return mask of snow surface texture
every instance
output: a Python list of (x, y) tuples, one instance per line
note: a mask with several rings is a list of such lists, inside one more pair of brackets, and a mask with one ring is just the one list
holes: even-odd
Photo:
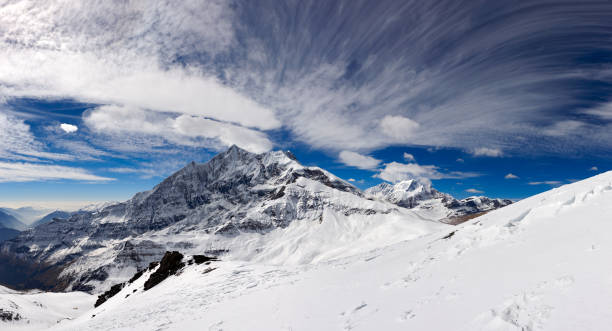
[[(494, 330), (607, 330), (612, 324), (612, 241), (608, 240), (612, 229), (612, 171), (583, 181), (560, 187), (487, 214), (455, 227), (447, 226), (420, 237), (386, 246), (384, 236), (378, 238), (382, 243), (378, 248), (335, 259), (328, 259), (317, 264), (275, 265), (249, 262), (221, 261), (207, 265), (191, 265), (147, 292), (142, 291), (143, 276), (104, 304), (72, 321), (58, 324), (53, 330), (130, 330), (134, 328), (164, 330)], [(348, 219), (323, 218), (322, 227), (327, 222), (338, 222), (331, 227), (347, 225)], [(321, 239), (318, 232), (305, 236), (314, 245)]]
[[(5, 330), (43, 330), (62, 322), (72, 319), (91, 309), (95, 300), (94, 296), (82, 292), (62, 293), (47, 293), (35, 291), (24, 293), (11, 290), (4, 287), (0, 286), (0, 329)], [(10, 317), (12, 321), (3, 321), (1, 316)]]
[[(16, 256), (27, 261), (44, 263), (62, 268), (59, 283), (69, 285), (58, 289), (96, 291), (104, 290), (114, 283), (127, 280), (137, 270), (143, 269), (152, 261), (159, 260), (166, 250), (177, 250), (187, 254), (224, 254), (223, 260), (265, 261), (271, 264), (298, 264), (316, 262), (353, 254), (403, 240), (415, 238), (445, 226), (438, 223), (438, 215), (428, 210), (412, 211), (383, 200), (367, 200), (358, 189), (328, 172), (316, 167), (305, 167), (298, 163), (291, 153), (279, 151), (254, 155), (235, 146), (204, 164), (192, 163), (163, 181), (150, 191), (136, 194), (131, 200), (75, 213), (68, 219), (51, 221), (23, 233), (16, 239), (3, 243), (0, 247), (1, 253), (10, 258)], [(313, 236), (320, 238), (315, 244), (306, 239)]]

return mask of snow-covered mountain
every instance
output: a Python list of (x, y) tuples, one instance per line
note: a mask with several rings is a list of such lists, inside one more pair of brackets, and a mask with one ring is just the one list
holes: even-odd
[[(102, 305), (83, 314), (74, 320), (55, 324), (54, 330), (164, 329), (179, 330), (336, 330), (532, 330), (607, 330), (612, 323), (610, 309), (612, 297), (611, 273), (612, 245), (608, 235), (612, 230), (612, 171), (589, 179), (560, 187), (491, 212), (455, 227), (447, 226), (419, 237), (337, 259), (306, 265), (274, 265), (237, 261), (220, 261), (207, 265), (186, 265), (180, 272), (147, 291), (143, 290), (144, 276), (124, 288)], [(303, 239), (316, 241), (318, 236), (305, 235)]]
[(428, 210), (437, 214), (439, 219), (451, 221), (456, 218), (489, 211), (509, 205), (513, 201), (505, 199), (492, 199), (484, 196), (474, 197), (459, 200), (446, 193), (442, 193), (433, 188), (430, 184), (424, 183), (414, 179), (399, 182), (395, 184), (382, 183), (366, 190), (365, 193), (366, 197), (387, 201), (402, 207)]
[[(253, 154), (234, 146), (204, 164), (191, 163), (166, 179), (150, 191), (138, 193), (130, 200), (90, 211), (79, 212), (64, 220), (57, 219), (24, 232), (17, 238), (0, 245), (0, 264), (13, 273), (7, 276), (0, 272), (1, 281), (14, 286), (25, 286), (8, 280), (25, 279), (41, 288), (94, 290), (96, 286), (108, 287), (112, 282), (129, 278), (135, 271), (146, 267), (151, 261), (158, 260), (166, 250), (178, 250), (193, 254), (229, 254), (235, 259), (283, 264), (313, 262), (375, 248), (381, 242), (370, 240), (378, 236), (386, 237), (386, 244), (420, 236), (444, 225), (427, 221), (435, 219), (424, 212), (416, 213), (384, 201), (370, 201), (357, 188), (320, 168), (302, 166), (291, 153), (279, 151), (260, 154)], [(304, 236), (316, 233), (322, 237), (314, 245), (304, 242)], [(9, 268), (17, 262), (21, 268)]]

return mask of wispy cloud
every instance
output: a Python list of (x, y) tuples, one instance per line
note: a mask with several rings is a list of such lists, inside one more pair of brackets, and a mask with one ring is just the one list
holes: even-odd
[(480, 194), (484, 193), (485, 192), (474, 188), (471, 188), (469, 189), (464, 190), (469, 193)]
[[(10, 0), (0, 5), (0, 97), (68, 98), (129, 109), (131, 113), (154, 112), (174, 122), (160, 136), (152, 132), (117, 130), (110, 136), (122, 150), (189, 144), (208, 147), (223, 146), (237, 141), (261, 152), (275, 145), (268, 133), (278, 129), (289, 131), (291, 137), (314, 148), (338, 152), (345, 150), (366, 152), (393, 145), (415, 145), (455, 147), (482, 156), (583, 151), (612, 148), (609, 105), (594, 97), (612, 78), (604, 64), (579, 60), (610, 49), (607, 42), (612, 36), (608, 3), (584, 3), (578, 11), (573, 3), (542, 5), (539, 1), (517, 4), (501, 2), (482, 4), (469, 1), (442, 1), (432, 5), (417, 1), (387, 1), (369, 2), (337, 1), (325, 3), (302, 1), (283, 4), (239, 1), (239, 5), (221, 0), (133, 3), (120, 6), (109, 2), (89, 3), (86, 7), (78, 2)], [(24, 158), (53, 158), (53, 154), (19, 154)], [(111, 113), (107, 108), (99, 108), (96, 114)], [(193, 122), (209, 131), (195, 130)]]
[(111, 181), (115, 179), (95, 175), (84, 169), (80, 168), (52, 165), (39, 164), (16, 162), (0, 162), (0, 182), (23, 182), (47, 180), (73, 180), (99, 182)]
[(59, 160), (73, 160), (74, 156), (66, 154), (49, 152), (44, 144), (37, 140), (30, 130), (30, 126), (21, 119), (5, 114), (0, 111), (0, 158), (29, 161), (35, 161), (40, 159)]
[(562, 182), (560, 181), (533, 181), (528, 183), (530, 185), (543, 185), (558, 186), (562, 184)]
[(511, 173), (509, 173), (503, 177), (506, 179), (517, 179), (520, 177), (516, 175)]
[[(259, 153), (270, 150), (273, 145), (265, 133), (233, 124), (211, 120), (200, 116), (167, 114), (143, 110), (138, 108), (108, 105), (100, 107), (87, 112), (84, 117), (85, 124), (95, 132), (112, 137), (117, 135), (131, 137), (137, 136), (156, 137), (177, 145), (206, 147), (211, 148), (225, 147), (235, 144), (250, 151)], [(156, 145), (164, 142), (152, 140)]]
[(477, 156), (498, 157), (502, 156), (503, 153), (500, 149), (496, 148), (479, 147), (472, 150), (471, 153), (472, 155)]

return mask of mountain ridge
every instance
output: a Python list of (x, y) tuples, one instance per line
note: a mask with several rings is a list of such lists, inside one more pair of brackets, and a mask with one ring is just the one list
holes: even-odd
[[(441, 226), (439, 211), (432, 208), (409, 209), (382, 199), (367, 199), (365, 194), (356, 187), (321, 168), (302, 166), (290, 152), (278, 151), (255, 154), (233, 146), (203, 164), (192, 162), (162, 181), (150, 190), (138, 193), (126, 201), (78, 212), (65, 219), (57, 218), (21, 233), (18, 237), (0, 244), (0, 261), (7, 266), (17, 263), (24, 273), (0, 279), (3, 284), (26, 287), (14, 283), (14, 279), (26, 279), (44, 289), (96, 291), (106, 286), (109, 280), (120, 280), (160, 258), (168, 250), (180, 250), (190, 254), (215, 253), (232, 254), (237, 259), (273, 261), (277, 263), (308, 263), (341, 255), (338, 244), (351, 251), (356, 242), (363, 241), (361, 249), (372, 248), (365, 238), (376, 233), (384, 233), (391, 242), (422, 235)], [(305, 244), (302, 236), (307, 233), (325, 238), (326, 242), (314, 246)], [(325, 252), (321, 247), (329, 247), (333, 252)], [(292, 242), (282, 243), (288, 237)]]

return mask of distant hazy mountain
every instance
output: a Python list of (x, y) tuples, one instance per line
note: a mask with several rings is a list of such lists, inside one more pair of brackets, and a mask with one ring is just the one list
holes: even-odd
[(66, 219), (70, 217), (72, 213), (65, 211), (57, 210), (52, 212), (37, 220), (30, 225), (30, 227), (36, 227), (42, 224), (48, 223), (54, 219)]
[(0, 209), (0, 227), (4, 228), (17, 230), (21, 231), (26, 229), (28, 226), (21, 222), (18, 218), (11, 214), (6, 212), (5, 210)]
[(29, 225), (43, 217), (53, 211), (52, 209), (44, 208), (32, 207), (10, 208), (0, 208), (0, 211), (4, 211), (3, 212), (13, 216), (17, 219), (22, 223), (26, 225)]

